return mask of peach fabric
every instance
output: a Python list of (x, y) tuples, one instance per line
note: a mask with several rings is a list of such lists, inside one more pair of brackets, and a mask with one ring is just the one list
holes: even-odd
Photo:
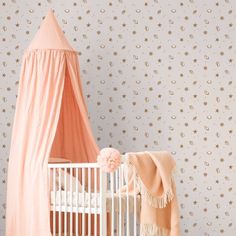
[(7, 201), (6, 236), (51, 236), (50, 229), (49, 198), (48, 167), (47, 166), (49, 157), (59, 157), (67, 159), (73, 162), (96, 162), (96, 157), (99, 152), (98, 147), (94, 139), (88, 120), (86, 107), (82, 92), (77, 54), (69, 45), (58, 25), (51, 10), (46, 17), (40, 29), (35, 38), (23, 57), (13, 129), (12, 136), (8, 170)]
[(141, 194), (140, 233), (141, 236), (180, 236), (179, 227), (179, 213), (177, 201), (175, 185), (173, 180), (172, 173), (175, 166), (175, 162), (169, 153), (165, 151), (160, 152), (149, 152), (127, 153), (128, 163), (136, 168), (137, 176), (132, 176), (129, 181), (129, 191), (132, 191), (134, 178), (137, 178), (137, 182), (139, 183), (139, 190)]

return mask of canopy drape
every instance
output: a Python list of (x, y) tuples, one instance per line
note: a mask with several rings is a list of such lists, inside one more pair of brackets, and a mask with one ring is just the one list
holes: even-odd
[[(87, 116), (87, 110), (83, 96), (79, 72), (79, 67), (77, 54), (68, 44), (51, 11), (50, 11), (29, 49), (25, 53), (23, 57), (14, 122), (12, 132), (12, 137), (8, 170), (7, 199), (7, 213), (6, 236), (51, 236), (50, 229), (49, 199), (48, 164), (48, 160), (50, 156), (62, 157), (70, 160), (73, 162), (95, 162), (99, 150), (92, 133)], [(42, 39), (44, 34), (45, 41), (45, 45)]]

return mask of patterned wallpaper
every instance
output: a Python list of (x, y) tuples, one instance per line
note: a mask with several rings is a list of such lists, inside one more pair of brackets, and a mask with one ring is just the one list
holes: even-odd
[(68, 39), (80, 54), (81, 77), (88, 107), (92, 127), (100, 147), (111, 146), (118, 148), (121, 152), (166, 149), (171, 151), (177, 163), (177, 184), (181, 215), (181, 236), (236, 236), (236, 133), (236, 102), (235, 98), (236, 88), (235, 76), (236, 72), (236, 27), (236, 0), (157, 0), (153, 1), (129, 0), (82, 0), (78, 1), (48, 0), (25, 1), (21, 0), (0, 0), (0, 182), (1, 186), (0, 197), (0, 235), (4, 235), (5, 221), (5, 200), (7, 165), (13, 117), (15, 108), (21, 58), (24, 50), (32, 39), (49, 8), (55, 9), (55, 14)]

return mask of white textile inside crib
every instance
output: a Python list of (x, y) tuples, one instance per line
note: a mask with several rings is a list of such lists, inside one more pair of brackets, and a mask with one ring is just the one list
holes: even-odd
[[(78, 188), (78, 192), (82, 192), (82, 186), (79, 180), (80, 179), (78, 179), (72, 175), (72, 176), (66, 172), (62, 169), (60, 169), (61, 173), (61, 179), (60, 176), (59, 171), (57, 168), (55, 171), (56, 178), (55, 181), (55, 186), (56, 190), (59, 190), (60, 182), (59, 180), (61, 180), (61, 190), (65, 190), (69, 191), (71, 188), (72, 192), (75, 192), (76, 190), (76, 185)], [(51, 191), (55, 190), (53, 188), (53, 169), (51, 169), (50, 174), (50, 180), (51, 178), (50, 185), (50, 189)]]
[[(95, 208), (99, 209), (100, 205), (100, 193), (90, 193), (84, 192), (84, 194), (81, 192), (79, 193), (67, 191), (57, 191), (55, 192), (51, 191), (51, 205), (54, 206), (54, 205), (68, 208), (67, 211), (71, 211), (70, 207), (72, 207), (75, 209), (72, 211), (78, 211), (79, 213), (80, 208), (87, 208), (90, 206), (91, 208)], [(108, 212), (111, 212), (112, 208), (112, 197), (114, 201), (114, 208), (115, 212), (119, 212), (120, 203), (121, 204), (121, 208), (123, 212), (124, 212), (127, 207), (127, 195), (123, 193), (121, 195), (119, 199), (119, 194), (114, 194), (113, 197), (111, 193), (107, 193), (105, 197), (106, 197), (106, 207)], [(128, 194), (129, 209), (130, 213), (134, 211), (134, 195), (132, 194)], [(140, 211), (140, 195), (136, 195), (137, 213), (141, 212)]]

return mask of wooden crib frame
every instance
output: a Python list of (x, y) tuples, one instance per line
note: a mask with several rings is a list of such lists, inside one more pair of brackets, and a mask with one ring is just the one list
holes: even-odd
[[(137, 222), (140, 205), (138, 205), (140, 197), (137, 191), (137, 184), (135, 179), (133, 187), (134, 191), (132, 193), (128, 191), (128, 188), (122, 191), (120, 187), (124, 186), (129, 178), (131, 167), (128, 168), (127, 164), (123, 164), (113, 173), (107, 173), (100, 171), (98, 163), (57, 163), (48, 165), (49, 180), (52, 185), (50, 192), (50, 205), (52, 217), (51, 228), (52, 236), (77, 236), (81, 235), (98, 236), (96, 235), (104, 236), (109, 235), (113, 236), (134, 235), (138, 235)], [(82, 219), (82, 225), (79, 226), (79, 214)], [(73, 182), (73, 179), (81, 179), (81, 187), (79, 181)], [(132, 171), (136, 174), (132, 166)], [(122, 156), (123, 161), (126, 158)], [(64, 187), (64, 192), (62, 187)]]

